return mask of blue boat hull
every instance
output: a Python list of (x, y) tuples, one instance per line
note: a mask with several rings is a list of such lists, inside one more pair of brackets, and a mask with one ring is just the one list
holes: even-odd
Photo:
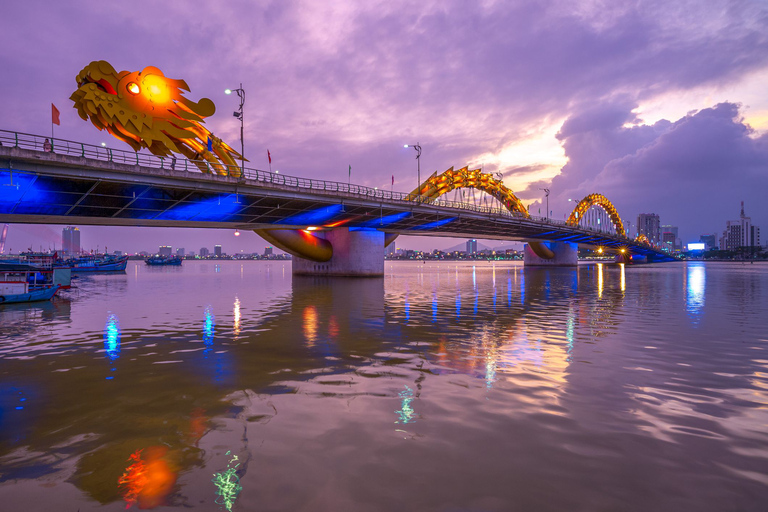
[(16, 294), (0, 295), (0, 305), (4, 304), (15, 303), (32, 302), (49, 300), (57, 293), (61, 286), (57, 285), (55, 287), (51, 287), (20, 294)]
[(75, 273), (84, 272), (116, 272), (125, 271), (127, 264), (127, 257), (111, 263), (100, 263), (98, 262), (92, 265), (73, 266), (71, 270)]

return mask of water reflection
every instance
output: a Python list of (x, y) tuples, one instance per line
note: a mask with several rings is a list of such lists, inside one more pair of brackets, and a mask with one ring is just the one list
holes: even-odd
[(304, 309), (303, 318), (304, 336), (307, 342), (307, 347), (313, 348), (318, 338), (318, 318), (316, 306), (306, 306)]
[(414, 396), (413, 390), (406, 385), (404, 390), (399, 392), (398, 395), (401, 401), (401, 408), (395, 412), (398, 418), (395, 423), (407, 424), (416, 421), (416, 415), (412, 405), (412, 403)]
[(233, 307), (233, 315), (234, 321), (233, 330), (233, 334), (236, 339), (239, 336), (241, 327), (240, 324), (241, 320), (240, 301), (238, 297), (236, 297)]
[[(227, 511), (231, 511), (242, 488), (240, 484), (240, 479), (237, 473), (240, 464), (238, 455), (232, 455), (232, 458), (228, 461), (226, 469), (222, 472), (215, 473), (212, 481), (215, 487), (216, 498), (215, 503), (224, 507)], [(226, 455), (228, 456), (232, 453), (227, 450)]]
[(596, 266), (597, 266), (598, 280), (598, 298), (602, 298), (603, 292), (603, 264), (601, 263), (597, 263)]
[[(83, 292), (71, 311), (79, 337), (65, 338), (73, 329), (53, 327), (36, 316), (26, 320), (33, 334), (0, 330), (0, 466), (0, 491), (13, 510), (33, 497), (55, 502), (65, 485), (74, 510), (124, 505), (151, 508), (165, 505), (203, 509), (252, 510), (342, 510), (358, 503), (379, 503), (382, 510), (405, 510), (416, 500), (429, 500), (435, 509), (506, 510), (513, 501), (526, 510), (559, 510), (599, 501), (605, 510), (664, 509), (670, 484), (691, 494), (676, 496), (685, 510), (728, 510), (720, 495), (727, 486), (734, 508), (749, 509), (766, 490), (753, 476), (768, 463), (768, 437), (763, 428), (768, 400), (765, 305), (767, 278), (709, 268), (708, 281), (691, 266), (584, 265), (574, 269), (523, 269), (513, 264), (417, 267), (403, 263), (387, 280), (302, 278), (281, 277), (238, 262), (234, 272), (224, 262), (201, 300), (194, 280), (176, 283), (186, 301), (174, 312), (168, 299), (145, 306), (147, 281), (139, 280), (119, 309), (123, 332), (116, 316), (104, 325), (104, 303)], [(124, 378), (106, 384), (93, 357), (102, 344), (110, 361), (119, 360)], [(405, 478), (402, 467), (426, 476), (423, 482), (396, 493), (382, 492), (381, 482)], [(214, 309), (229, 311), (234, 301), (234, 329), (215, 332)], [(419, 441), (420, 458), (392, 430), (394, 422)], [(630, 483), (626, 460), (645, 477), (642, 493)], [(711, 328), (693, 330), (688, 316), (695, 313), (712, 321)], [(242, 471), (249, 456), (264, 462), (258, 476)], [(500, 500), (477, 503), (474, 490), (484, 486)], [(523, 485), (509, 491), (508, 478), (527, 479), (536, 483), (536, 493)], [(234, 456), (226, 450), (250, 437), (260, 439)], [(704, 506), (690, 506), (704, 489), (701, 481), (713, 488)], [(200, 303), (206, 304), (202, 326), (205, 351), (200, 351)], [(473, 490), (439, 484), (445, 480), (466, 482)], [(460, 305), (472, 293), (473, 315)], [(596, 492), (594, 487), (616, 489), (617, 497)], [(457, 461), (433, 472), (435, 460)], [(544, 503), (540, 490), (561, 501)], [(628, 496), (643, 502), (634, 509)], [(57, 483), (53, 491), (41, 483)]]
[(211, 305), (207, 305), (204, 310), (203, 337), (203, 342), (206, 347), (206, 352), (211, 350), (214, 342), (215, 326), (215, 317), (213, 313), (213, 309)]
[(687, 266), (686, 305), (687, 312), (697, 321), (704, 306), (706, 282), (706, 270), (704, 264), (689, 263)]
[(110, 361), (115, 361), (120, 355), (120, 330), (118, 317), (114, 314), (109, 313), (104, 330), (104, 345), (107, 356)]
[(147, 448), (138, 450), (130, 455), (129, 460), (130, 464), (118, 480), (118, 484), (126, 504), (126, 509), (130, 507), (137, 503), (140, 509), (152, 509), (164, 505), (176, 482), (178, 475), (178, 471), (172, 469), (172, 465), (167, 458), (169, 449), (165, 446), (152, 446)]

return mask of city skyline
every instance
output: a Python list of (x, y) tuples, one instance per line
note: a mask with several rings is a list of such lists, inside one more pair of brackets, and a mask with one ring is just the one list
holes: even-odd
[[(84, 1), (79, 8), (52, 4), (39, 9), (9, 5), (7, 19), (14, 21), (3, 34), (5, 67), (17, 78), (0, 84), (5, 103), (3, 129), (42, 134), (50, 133), (50, 102), (61, 111), (61, 126), (55, 126), (55, 137), (123, 148), (128, 147), (78, 118), (69, 100), (76, 73), (92, 60), (107, 59), (119, 69), (135, 70), (151, 64), (190, 84), (190, 99), (212, 98), (218, 109), (205, 125), (231, 144), (239, 144), (239, 121), (230, 115), (238, 103), (222, 91), (242, 83), (250, 96), (245, 108), (245, 150), (250, 166), (266, 169), (269, 149), (273, 169), (289, 175), (318, 178), (410, 191), (416, 184), (416, 155), (402, 144), (420, 142), (422, 176), (454, 166), (472, 165), (503, 174), (505, 182), (537, 214), (546, 215), (542, 187), (550, 188), (549, 209), (556, 220), (568, 214), (569, 201), (597, 191), (611, 198), (623, 218), (633, 219), (645, 211), (658, 214), (662, 223), (678, 226), (684, 243), (722, 230), (723, 221), (737, 217), (739, 201), (745, 201), (755, 225), (768, 225), (768, 208), (759, 196), (768, 185), (768, 100), (761, 91), (768, 75), (768, 44), (765, 6), (715, 2), (705, 15), (683, 4), (647, 3), (641, 7), (546, 3), (531, 5), (486, 4), (479, 6), (386, 3), (361, 6), (345, 3), (249, 7), (219, 6), (202, 20), (177, 1), (155, 6), (151, 17), (133, 6), (105, 5)], [(124, 241), (179, 239), (182, 246), (212, 245), (227, 238), (217, 231), (89, 227), (90, 237), (115, 248)], [(6, 247), (46, 246), (46, 226), (12, 225)], [(251, 233), (232, 242), (236, 250), (261, 251), (268, 244)], [(411, 239), (414, 248), (455, 245), (455, 240)], [(80, 12), (89, 12), (89, 31), (62, 31), (62, 27), (83, 22)], [(132, 45), (108, 36), (130, 26)], [(202, 37), (187, 39), (192, 25)], [(101, 40), (97, 51), (88, 42)]]

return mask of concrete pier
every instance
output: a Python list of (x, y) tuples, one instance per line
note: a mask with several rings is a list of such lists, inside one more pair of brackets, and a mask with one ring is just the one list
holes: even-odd
[(318, 232), (314, 235), (329, 240), (333, 247), (333, 255), (329, 261), (322, 263), (316, 262), (293, 256), (292, 271), (294, 275), (379, 277), (384, 275), (384, 233), (377, 230), (348, 228), (337, 228), (330, 231)]
[(544, 245), (553, 253), (553, 257), (548, 259), (541, 257), (534, 252), (527, 243), (524, 248), (524, 266), (578, 266), (578, 245), (574, 243), (564, 242), (545, 242)]

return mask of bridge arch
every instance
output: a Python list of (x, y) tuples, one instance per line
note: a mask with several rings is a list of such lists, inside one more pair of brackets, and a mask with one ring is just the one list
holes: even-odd
[(603, 194), (594, 193), (588, 195), (579, 202), (567, 220), (567, 225), (577, 226), (579, 222), (583, 217), (585, 212), (592, 206), (599, 206), (607, 213), (617, 233), (626, 238), (626, 232), (621, 219), (616, 209), (610, 201)]
[(459, 188), (473, 188), (487, 193), (498, 200), (508, 210), (513, 213), (517, 212), (526, 218), (530, 216), (527, 209), (511, 189), (507, 188), (500, 179), (495, 179), (491, 173), (483, 173), (480, 169), (471, 170), (466, 166), (457, 170), (452, 167), (439, 175), (435, 173), (411, 193), (418, 196), (420, 200), (428, 202), (435, 200), (440, 196)]

